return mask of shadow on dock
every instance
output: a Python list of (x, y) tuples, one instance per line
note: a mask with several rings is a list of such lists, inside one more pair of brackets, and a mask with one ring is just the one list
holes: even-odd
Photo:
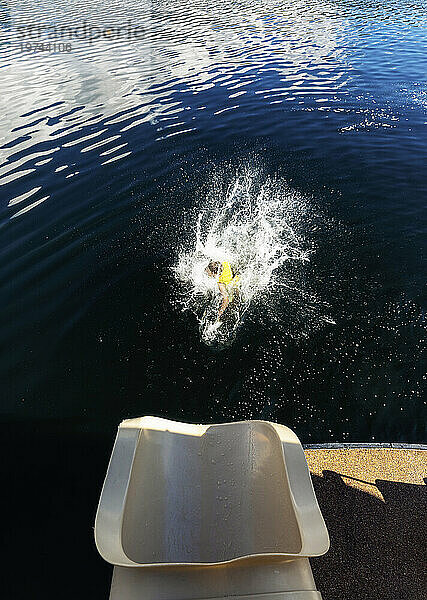
[(312, 475), (317, 498), (330, 534), (331, 548), (325, 556), (311, 560), (313, 572), (324, 600), (425, 600), (427, 585), (425, 562), (427, 546), (427, 501), (426, 486), (376, 479), (375, 486), (384, 499), (345, 484), (341, 473), (325, 469), (323, 476)]

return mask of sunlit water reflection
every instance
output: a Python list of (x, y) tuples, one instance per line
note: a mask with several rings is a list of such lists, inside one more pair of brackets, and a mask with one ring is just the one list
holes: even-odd
[[(253, 2), (136, 2), (125, 0), (116, 6), (103, 2), (12, 2), (0, 9), (1, 41), (0, 151), (2, 326), (4, 350), (0, 364), (5, 416), (12, 419), (76, 418), (79, 426), (107, 429), (126, 416), (151, 413), (192, 421), (266, 417), (293, 425), (305, 440), (423, 439), (423, 371), (419, 356), (424, 348), (423, 287), (425, 276), (425, 216), (422, 211), (426, 190), (426, 18), (422, 2)], [(221, 172), (217, 203), (240, 171), (250, 168), (262, 179), (292, 190), (309, 210), (300, 222), (302, 247), (311, 259), (274, 273), (280, 280), (265, 302), (253, 302), (231, 346), (218, 353), (202, 343), (197, 318), (176, 308), (181, 292), (173, 270), (182, 252), (195, 247), (197, 218), (212, 201), (212, 181)]]

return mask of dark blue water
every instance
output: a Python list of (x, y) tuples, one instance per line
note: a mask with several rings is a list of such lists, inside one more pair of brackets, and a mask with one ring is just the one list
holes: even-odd
[[(91, 525), (116, 426), (123, 418), (151, 414), (187, 421), (212, 422), (251, 418), (271, 419), (293, 427), (304, 443), (330, 441), (425, 441), (425, 338), (427, 103), (426, 15), (424, 2), (319, 1), (175, 2), (64, 2), (0, 2), (0, 194), (1, 408), (9, 452), (17, 454), (7, 473), (18, 482), (14, 503), (25, 499), (18, 539), (31, 537), (31, 553), (47, 537), (44, 560), (55, 550), (54, 566), (65, 578), (70, 563), (84, 563), (85, 578), (90, 571), (92, 597), (105, 597), (106, 576), (91, 544)], [(175, 300), (182, 290), (172, 270), (181, 250), (194, 244), (196, 218), (219, 179), (224, 191), (242, 169), (249, 169), (259, 181), (274, 181), (293, 190), (309, 209), (301, 230), (302, 245), (310, 250), (310, 260), (297, 268), (286, 263), (276, 275), (286, 289), (278, 286), (252, 304), (233, 344), (220, 352), (203, 344), (194, 314), (178, 310)], [(35, 589), (33, 578), (17, 583), (11, 599)], [(55, 597), (55, 585), (45, 583), (43, 595)], [(64, 597), (76, 597), (78, 587), (75, 579)], [(16, 544), (16, 531), (11, 531), (7, 542)], [(318, 318), (323, 311), (333, 322)]]

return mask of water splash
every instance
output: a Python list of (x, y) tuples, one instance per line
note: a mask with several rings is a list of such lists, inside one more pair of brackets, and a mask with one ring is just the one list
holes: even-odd
[[(285, 182), (277, 178), (263, 178), (259, 172), (248, 167), (237, 172), (232, 182), (227, 185), (225, 176), (216, 176), (203, 208), (198, 214), (192, 239), (187, 237), (180, 250), (174, 273), (181, 285), (177, 302), (182, 310), (191, 310), (198, 319), (201, 338), (206, 344), (221, 347), (231, 344), (248, 311), (256, 305), (263, 304), (266, 309), (275, 295), (283, 295), (283, 288), (292, 289), (292, 280), (288, 279), (286, 266), (308, 262), (312, 249), (304, 236), (304, 223), (309, 211), (309, 204)], [(206, 275), (205, 270), (209, 260), (228, 261), (239, 276), (239, 301), (233, 302), (226, 310), (220, 323), (217, 319), (221, 299), (216, 281)]]

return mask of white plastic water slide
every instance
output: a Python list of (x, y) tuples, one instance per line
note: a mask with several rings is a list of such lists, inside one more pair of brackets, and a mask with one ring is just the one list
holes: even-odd
[(314, 583), (308, 558), (324, 554), (329, 548), (329, 537), (315, 496), (302, 446), (294, 433), (287, 427), (263, 421), (248, 421), (215, 425), (192, 425), (151, 417), (123, 421), (119, 428), (96, 515), (95, 534), (97, 547), (103, 558), (114, 566), (110, 600), (192, 600), (233, 598), (239, 600), (319, 600), (321, 596)]

